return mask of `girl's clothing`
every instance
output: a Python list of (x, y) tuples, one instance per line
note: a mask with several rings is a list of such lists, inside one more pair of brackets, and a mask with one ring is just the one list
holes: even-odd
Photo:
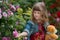
[(30, 40), (44, 40), (45, 36), (45, 28), (42, 26), (44, 25), (38, 24), (38, 32), (35, 33), (30, 36)]
[(43, 40), (44, 40), (45, 37), (46, 27), (50, 24), (47, 22), (42, 25), (43, 24), (36, 24), (38, 23), (34, 24), (31, 20), (29, 20), (26, 25), (26, 28), (23, 30), (28, 33), (27, 40), (35, 40), (33, 39), (38, 40), (36, 39), (40, 40), (38, 39)]

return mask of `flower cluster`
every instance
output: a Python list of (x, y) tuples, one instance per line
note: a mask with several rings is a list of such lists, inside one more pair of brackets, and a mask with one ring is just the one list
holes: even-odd
[[(26, 23), (26, 21), (30, 19), (31, 11), (32, 11), (31, 8), (28, 7), (28, 10), (26, 10), (26, 12), (23, 13), (23, 9), (20, 7), (20, 5), (15, 5), (10, 3), (10, 4), (8, 4), (3, 2), (2, 5), (0, 5), (0, 25), (1, 27), (0, 28), (1, 31), (0, 31), (0, 36), (2, 40), (12, 40), (15, 39), (16, 35), (18, 34), (18, 32), (21, 32), (23, 29)], [(9, 36), (11, 39), (8, 39)], [(19, 31), (17, 32), (17, 31)], [(15, 29), (15, 30), (14, 29)], [(13, 30), (14, 30), (14, 31)], [(2, 34), (2, 35), (1, 35)]]
[[(20, 25), (23, 25), (20, 22), (21, 21), (20, 16), (22, 16), (22, 15), (20, 15), (20, 12), (22, 12), (23, 13), (23, 9), (22, 8), (21, 9), (19, 5), (14, 6), (13, 4), (5, 4), (3, 3), (3, 5), (0, 6), (0, 25), (1, 27), (0, 28), (1, 31), (0, 31), (0, 37), (2, 37), (1, 39), (3, 40), (11, 40), (11, 38), (13, 38), (13, 35), (15, 37), (17, 33), (17, 31), (15, 30), (15, 31), (13, 31), (15, 27), (15, 29), (18, 29), (19, 25), (20, 27), (23, 27), (23, 26), (20, 26)], [(1, 34), (3, 34), (1, 35)], [(14, 34), (12, 35), (12, 34)], [(7, 8), (6, 7), (7, 7)], [(18, 10), (19, 9), (19, 10)], [(23, 18), (22, 18), (23, 19)], [(18, 27), (17, 26), (18, 26)], [(4, 29), (4, 30), (3, 29)], [(20, 29), (19, 30), (20, 30)], [(13, 31), (13, 32), (12, 32)]]
[[(60, 0), (48, 0), (50, 1), (45, 0), (47, 1), (46, 4), (47, 8), (49, 12), (48, 13), (50, 21), (50, 24), (52, 24), (56, 26), (56, 27), (60, 25), (59, 21), (60, 23)], [(56, 24), (57, 23), (59, 24)]]

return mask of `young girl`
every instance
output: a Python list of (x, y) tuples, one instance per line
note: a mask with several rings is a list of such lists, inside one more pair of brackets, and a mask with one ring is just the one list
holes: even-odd
[(40, 2), (38, 3), (37, 3), (33, 6), (32, 11), (32, 19), (27, 22), (26, 27), (23, 32), (18, 34), (17, 37), (24, 36), (28, 37), (27, 38), (27, 40), (45, 40), (46, 27), (49, 25), (48, 20), (47, 10), (46, 10), (44, 2)]

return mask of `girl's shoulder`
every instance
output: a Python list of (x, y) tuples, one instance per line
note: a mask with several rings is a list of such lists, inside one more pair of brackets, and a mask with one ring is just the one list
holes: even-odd
[(49, 25), (51, 24), (49, 22), (45, 22), (43, 26), (45, 27), (45, 30), (48, 26)]
[(28, 20), (27, 23), (30, 24), (34, 25), (34, 22), (32, 20)]

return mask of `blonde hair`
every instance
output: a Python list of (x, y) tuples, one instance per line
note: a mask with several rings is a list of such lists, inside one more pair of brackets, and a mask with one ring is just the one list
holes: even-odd
[(32, 8), (32, 19), (30, 19), (34, 22), (36, 22), (36, 21), (33, 15), (34, 15), (33, 12), (36, 11), (40, 11), (41, 13), (39, 14), (42, 14), (41, 20), (43, 20), (40, 22), (44, 22), (48, 21), (48, 17), (47, 13), (48, 13), (46, 8), (44, 2), (39, 2), (35, 4)]

